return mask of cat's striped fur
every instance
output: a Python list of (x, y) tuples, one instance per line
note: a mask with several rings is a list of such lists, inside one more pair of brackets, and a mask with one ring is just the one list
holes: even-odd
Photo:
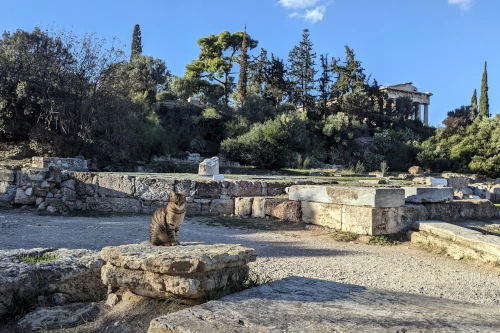
[(186, 198), (186, 194), (176, 193), (171, 190), (170, 193), (170, 200), (168, 204), (160, 208), (153, 214), (149, 230), (151, 244), (158, 246), (162, 245), (165, 246), (172, 246), (179, 245), (178, 236), (179, 229), (184, 219), (186, 211), (185, 206)]

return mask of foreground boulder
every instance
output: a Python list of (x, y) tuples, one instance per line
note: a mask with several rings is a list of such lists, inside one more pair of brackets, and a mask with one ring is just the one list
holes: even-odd
[(63, 293), (69, 302), (86, 301), (93, 298), (97, 295), (106, 293), (106, 289), (100, 280), (100, 273), (103, 262), (99, 257), (99, 252), (90, 250), (56, 249), (46, 249), (38, 248), (28, 250), (24, 249), (5, 251), (0, 251), (0, 316), (19, 311), (21, 306), (28, 307), (36, 303), (38, 296), (51, 295), (58, 293)]
[(51, 307), (44, 307), (38, 308), (34, 311), (27, 314), (23, 319), (19, 321), (18, 325), (25, 330), (44, 330), (66, 328), (72, 327), (85, 322), (91, 320), (98, 311), (98, 307), (94, 304), (88, 303), (73, 303), (68, 305)]
[(194, 307), (157, 318), (151, 321), (148, 333), (197, 333), (212, 332), (223, 333), (236, 332), (247, 333), (282, 332), (341, 332), (346, 333), (369, 332), (497, 332), (500, 326), (499, 307), (463, 303), (441, 298), (366, 288), (359, 286), (302, 277), (291, 277), (254, 288)]
[(208, 292), (223, 288), (229, 283), (238, 281), (248, 274), (248, 262), (255, 261), (257, 255), (254, 249), (231, 244), (208, 244), (190, 243), (172, 247), (152, 246), (148, 241), (140, 244), (133, 244), (102, 248), (101, 257), (107, 263), (102, 269), (102, 282), (112, 289), (125, 288), (139, 295), (157, 299), (179, 298), (186, 304), (199, 304)]

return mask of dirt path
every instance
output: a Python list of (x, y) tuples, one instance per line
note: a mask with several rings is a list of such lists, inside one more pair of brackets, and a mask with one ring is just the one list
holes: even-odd
[[(326, 229), (281, 224), (266, 220), (215, 218), (187, 218), (181, 229), (180, 241), (215, 243), (236, 243), (255, 248), (259, 254), (258, 260), (250, 265), (261, 275), (276, 279), (294, 275), (328, 280), (388, 290), (435, 296), (467, 302), (500, 305), (500, 268), (464, 261), (458, 261), (438, 255), (431, 254), (405, 243), (395, 246), (372, 246), (363, 244), (338, 242), (333, 240)], [(52, 216), (38, 216), (35, 212), (12, 211), (0, 211), (0, 250), (20, 248), (49, 247), (84, 248), (98, 250), (105, 246), (139, 242), (148, 238), (149, 216), (74, 217)], [(240, 227), (225, 227), (235, 221)], [(216, 226), (217, 222), (221, 222), (222, 226)]]

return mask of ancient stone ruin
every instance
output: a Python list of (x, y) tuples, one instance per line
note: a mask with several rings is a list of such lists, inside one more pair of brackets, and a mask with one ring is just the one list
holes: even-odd
[(113, 247), (106, 247), (101, 250), (101, 257), (107, 263), (102, 269), (102, 282), (112, 290), (123, 288), (128, 289), (136, 294), (151, 298), (164, 299), (175, 297), (187, 304), (199, 304), (208, 293), (213, 290), (223, 288), (229, 283), (236, 283), (246, 277), (249, 269), (247, 264), (256, 259), (257, 254), (255, 250), (238, 245), (222, 244), (184, 244), (172, 247), (152, 246), (148, 241), (141, 244), (132, 244)]

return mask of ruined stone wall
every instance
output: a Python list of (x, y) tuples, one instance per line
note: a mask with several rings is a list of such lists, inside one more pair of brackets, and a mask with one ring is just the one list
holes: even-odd
[(70, 158), (48, 157), (32, 157), (32, 162), (31, 164), (32, 168), (49, 168), (50, 166), (57, 167), (61, 168), (65, 170), (76, 171), (88, 171), (88, 167), (86, 159), (74, 158)]
[(47, 168), (27, 168), (18, 170), (0, 170), (0, 206), (13, 206), (27, 205), (51, 212), (63, 212), (71, 210), (87, 210), (105, 212), (138, 213), (151, 214), (158, 208), (168, 203), (170, 190), (182, 191), (188, 194), (187, 205), (187, 213), (192, 216), (199, 215), (226, 215), (234, 214), (234, 199), (238, 197), (256, 197), (277, 196), (286, 194), (285, 188), (296, 184), (312, 184), (312, 181), (235, 180), (221, 181), (215, 181), (198, 177), (194, 179), (177, 178), (164, 174), (138, 175), (131, 174), (87, 172), (62, 171), (60, 175), (53, 175)]

